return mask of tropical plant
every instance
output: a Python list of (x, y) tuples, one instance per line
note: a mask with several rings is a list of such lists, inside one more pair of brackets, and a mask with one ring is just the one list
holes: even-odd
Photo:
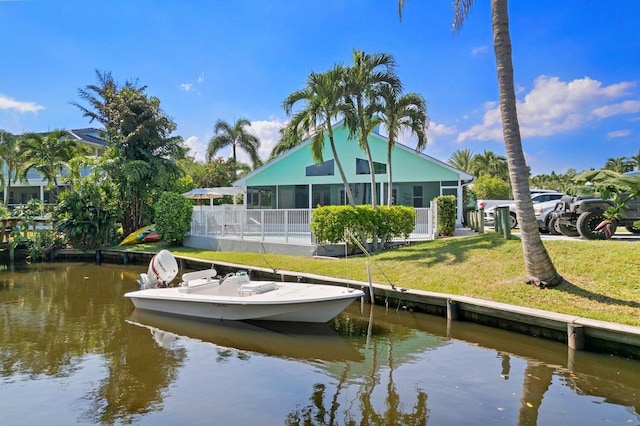
[(64, 130), (55, 130), (46, 134), (36, 133), (29, 133), (22, 135), (20, 147), (22, 160), (21, 173), (25, 177), (29, 170), (35, 170), (40, 173), (47, 182), (50, 189), (54, 197), (57, 197), (61, 178), (64, 172), (69, 172), (69, 161), (75, 156), (80, 154), (82, 150), (75, 141), (69, 139), (68, 133)]
[(155, 207), (156, 231), (162, 239), (174, 245), (182, 245), (182, 241), (190, 228), (192, 219), (193, 205), (191, 200), (179, 194), (172, 192), (165, 192), (160, 197)]
[(440, 196), (435, 199), (437, 207), (437, 215), (438, 219), (437, 224), (439, 234), (445, 236), (452, 236), (455, 229), (456, 213), (456, 198), (452, 195), (447, 195), (443, 196)]
[(9, 201), (9, 196), (12, 184), (22, 179), (22, 176), (19, 174), (21, 166), (23, 163), (23, 154), (20, 148), (20, 139), (11, 133), (4, 131), (0, 131), (0, 160), (4, 162), (6, 166), (6, 176), (4, 173), (0, 173), (0, 184), (5, 187), (4, 194), (4, 205), (7, 206)]
[(471, 191), (475, 194), (477, 199), (492, 199), (503, 200), (511, 198), (511, 189), (508, 183), (501, 179), (490, 175), (484, 175), (475, 179)]
[(380, 118), (375, 114), (381, 109), (380, 100), (380, 92), (381, 88), (388, 85), (394, 90), (401, 91), (402, 87), (400, 82), (394, 71), (395, 61), (391, 55), (381, 53), (367, 54), (362, 51), (354, 50), (353, 55), (354, 64), (344, 70), (345, 94), (348, 107), (345, 112), (345, 122), (350, 132), (350, 137), (356, 138), (360, 146), (364, 151), (367, 157), (371, 182), (371, 205), (374, 209), (377, 204), (377, 196), (374, 164), (368, 140), (371, 131), (380, 123)]
[(282, 154), (297, 146), (303, 142), (305, 136), (299, 128), (293, 128), (289, 122), (286, 126), (280, 129), (280, 138), (272, 150), (269, 157), (268, 161), (270, 161)]
[(465, 149), (463, 150), (457, 150), (453, 152), (447, 163), (453, 167), (457, 168), (459, 170), (464, 171), (468, 173), (472, 173), (471, 165), (474, 155), (470, 149)]
[(97, 180), (94, 175), (82, 180), (72, 190), (62, 191), (53, 213), (56, 224), (56, 230), (66, 235), (73, 247), (84, 249), (94, 249), (114, 242), (117, 237), (117, 222), (121, 214), (116, 194), (116, 189), (114, 185), (105, 181)]
[[(494, 49), (496, 60), (499, 95), (499, 100), (510, 181), (513, 191), (519, 225), (525, 264), (528, 276), (526, 281), (542, 287), (555, 286), (562, 283), (563, 279), (557, 271), (541, 239), (534, 213), (529, 184), (529, 172), (524, 156), (522, 146), (516, 106), (516, 101), (512, 60), (512, 48), (509, 27), (508, 0), (491, 0), (491, 9)], [(453, 29), (459, 31), (473, 4), (474, 0), (454, 0), (454, 12)], [(405, 0), (399, 0), (398, 4), (400, 12), (405, 4)]]
[(634, 159), (625, 157), (618, 157), (614, 158), (609, 158), (604, 165), (604, 169), (610, 170), (619, 173), (624, 173), (628, 172), (633, 171), (636, 164)]
[(636, 155), (629, 157), (633, 164), (636, 170), (640, 170), (640, 149), (639, 149)]
[(473, 156), (470, 166), (472, 173), (476, 176), (491, 175), (507, 181), (509, 180), (507, 162), (505, 157), (495, 154), (494, 152), (485, 150), (483, 154), (477, 154)]
[(98, 85), (90, 85), (79, 91), (81, 98), (89, 104), (88, 108), (75, 103), (91, 121), (96, 120), (105, 126), (105, 135), (108, 146), (99, 167), (116, 185), (117, 197), (122, 215), (123, 230), (126, 235), (145, 225), (153, 213), (152, 205), (154, 197), (163, 191), (170, 189), (175, 181), (182, 176), (182, 171), (177, 164), (177, 160), (183, 158), (187, 150), (179, 136), (170, 136), (176, 130), (176, 124), (160, 107), (160, 100), (145, 93), (146, 87), (128, 81), (120, 87), (109, 73), (96, 72), (98, 77)]
[(382, 100), (380, 111), (381, 122), (386, 128), (388, 135), (387, 163), (388, 185), (388, 194), (387, 205), (391, 206), (393, 201), (392, 192), (393, 183), (392, 174), (392, 152), (401, 131), (406, 128), (410, 129), (412, 134), (417, 137), (416, 147), (416, 151), (421, 151), (426, 147), (427, 143), (428, 118), (427, 114), (426, 103), (423, 97), (416, 93), (410, 93), (402, 95), (400, 91), (390, 85), (383, 85), (380, 90), (380, 96)]
[(206, 157), (207, 161), (211, 161), (220, 150), (230, 146), (232, 150), (232, 159), (234, 164), (238, 164), (237, 159), (237, 149), (241, 149), (247, 153), (250, 157), (254, 168), (260, 164), (260, 159), (258, 153), (260, 146), (260, 140), (244, 128), (252, 124), (246, 119), (239, 119), (232, 125), (222, 120), (217, 121), (214, 128), (214, 135), (211, 139), (208, 145)]
[(344, 114), (346, 107), (344, 100), (344, 70), (341, 66), (337, 65), (323, 73), (311, 72), (307, 79), (306, 85), (303, 89), (296, 91), (285, 98), (283, 102), (283, 108), (288, 116), (292, 116), (294, 104), (304, 103), (304, 107), (293, 115), (289, 124), (289, 133), (286, 137), (296, 137), (303, 134), (311, 135), (311, 152), (315, 163), (323, 163), (323, 152), (325, 141), (325, 133), (329, 142), (335, 163), (343, 182), (348, 202), (352, 207), (356, 204), (347, 178), (337, 154), (334, 137), (332, 120), (336, 119)]

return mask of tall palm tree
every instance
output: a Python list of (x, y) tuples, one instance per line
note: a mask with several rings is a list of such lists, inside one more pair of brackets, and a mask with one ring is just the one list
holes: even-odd
[(635, 160), (624, 157), (617, 157), (615, 158), (609, 158), (604, 165), (604, 169), (611, 170), (621, 174), (626, 172), (633, 171), (635, 166)]
[(350, 205), (354, 206), (355, 202), (347, 178), (337, 154), (333, 132), (332, 121), (343, 115), (345, 110), (344, 93), (344, 68), (336, 64), (331, 70), (321, 73), (310, 73), (304, 88), (289, 95), (283, 102), (283, 107), (287, 115), (291, 115), (294, 105), (300, 102), (305, 102), (305, 108), (294, 114), (289, 124), (290, 130), (294, 135), (307, 134), (312, 135), (311, 150), (314, 161), (318, 163), (323, 163), (323, 152), (325, 140), (325, 132), (329, 141), (335, 163), (343, 182), (347, 199)]
[(345, 80), (347, 104), (349, 108), (345, 117), (345, 121), (352, 137), (357, 137), (360, 147), (365, 151), (369, 165), (369, 169), (371, 180), (371, 204), (374, 209), (377, 203), (374, 162), (368, 142), (368, 137), (372, 130), (379, 124), (380, 120), (375, 114), (380, 108), (379, 98), (381, 88), (387, 84), (395, 90), (402, 90), (401, 84), (394, 71), (395, 61), (391, 55), (381, 53), (367, 54), (362, 51), (354, 50), (353, 54), (354, 64), (346, 69)]
[(16, 182), (23, 177), (19, 174), (20, 168), (23, 162), (22, 157), (22, 152), (20, 149), (20, 141), (18, 137), (8, 132), (0, 131), (0, 160), (4, 162), (6, 166), (6, 173), (0, 173), (0, 184), (4, 187), (4, 206), (8, 205), (12, 182)]
[(416, 151), (420, 151), (424, 149), (427, 144), (428, 117), (427, 112), (426, 103), (423, 97), (416, 93), (402, 94), (390, 85), (386, 85), (381, 88), (380, 94), (383, 101), (380, 109), (381, 122), (386, 127), (388, 134), (387, 165), (388, 181), (388, 194), (387, 205), (392, 206), (392, 187), (393, 183), (392, 174), (392, 151), (398, 138), (400, 132), (405, 128), (409, 128), (417, 138)]
[[(491, 0), (491, 9), (494, 51), (496, 59), (500, 109), (502, 118), (503, 132), (510, 178), (519, 224), (528, 283), (533, 283), (541, 287), (561, 285), (563, 279), (556, 270), (541, 239), (534, 213), (529, 184), (529, 171), (524, 158), (517, 114), (512, 59), (512, 48), (509, 29), (508, 0)], [(457, 30), (461, 27), (473, 4), (474, 0), (455, 0), (453, 28)], [(399, 11), (403, 6), (406, 0), (399, 0)]]
[(75, 141), (69, 139), (66, 130), (55, 130), (47, 134), (35, 133), (28, 133), (23, 135), (22, 144), (22, 149), (24, 162), (21, 168), (24, 175), (30, 170), (35, 170), (39, 172), (47, 182), (52, 191), (53, 197), (57, 197), (60, 183), (59, 179), (64, 171), (69, 169), (68, 163), (78, 152), (78, 147)]
[(453, 152), (447, 163), (452, 166), (460, 170), (470, 173), (472, 173), (472, 160), (474, 155), (470, 149), (465, 149), (463, 150), (457, 150)]
[(231, 146), (233, 163), (237, 165), (237, 149), (239, 148), (246, 152), (250, 156), (254, 169), (260, 162), (258, 151), (260, 147), (260, 141), (256, 136), (248, 132), (245, 128), (251, 124), (247, 119), (239, 119), (232, 125), (222, 120), (217, 121), (214, 128), (214, 135), (209, 142), (207, 150), (207, 161), (211, 161), (215, 156), (218, 151), (226, 147)]

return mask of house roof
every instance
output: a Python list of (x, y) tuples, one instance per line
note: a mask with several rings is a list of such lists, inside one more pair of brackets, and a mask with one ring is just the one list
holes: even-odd
[(100, 136), (100, 130), (93, 128), (83, 128), (79, 129), (66, 130), (74, 138), (99, 147), (106, 148), (107, 144), (105, 140)]
[[(450, 175), (453, 174), (458, 176), (458, 180), (465, 182), (474, 180), (473, 176), (433, 157), (417, 151), (414, 149), (399, 143), (394, 144), (394, 150), (403, 151), (407, 155), (414, 157), (419, 160), (428, 162), (437, 168)], [(247, 186), (247, 182), (253, 178), (263, 173), (268, 169), (275, 166), (288, 161), (302, 150), (310, 151), (311, 137), (297, 146), (282, 154), (274, 159), (234, 182), (234, 186)], [(370, 142), (378, 141), (383, 142), (385, 147), (389, 139), (375, 131), (369, 137)], [(325, 143), (325, 160), (333, 158), (330, 154), (329, 143)], [(344, 128), (344, 121), (342, 120), (332, 126), (335, 134), (337, 128)], [(380, 158), (374, 158), (375, 161), (386, 163), (386, 153), (384, 159)], [(348, 145), (351, 150), (358, 144), (354, 141)], [(336, 148), (340, 151), (341, 147), (346, 144), (336, 143)], [(365, 157), (364, 150), (357, 154)], [(397, 173), (397, 169), (394, 165), (394, 177)], [(360, 176), (364, 179), (368, 180), (369, 178)], [(416, 170), (415, 173), (420, 173), (420, 170)], [(303, 183), (301, 182), (289, 182), (292, 183)], [(454, 180), (452, 179), (442, 179), (445, 180)], [(393, 159), (397, 158), (394, 155)], [(340, 159), (343, 162), (342, 156)]]

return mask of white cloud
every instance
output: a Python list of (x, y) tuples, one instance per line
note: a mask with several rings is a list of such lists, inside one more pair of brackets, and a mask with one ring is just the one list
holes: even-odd
[[(269, 120), (260, 120), (252, 121), (250, 128), (251, 132), (258, 137), (261, 143), (261, 146), (259, 150), (259, 156), (264, 160), (268, 158), (274, 147), (280, 139), (280, 131), (288, 122), (273, 118)], [(247, 158), (240, 161), (249, 162), (248, 155)]]
[[(563, 83), (558, 77), (550, 77), (542, 75), (535, 80), (533, 89), (521, 100), (517, 101), (518, 117), (522, 137), (547, 136), (576, 129), (589, 122), (620, 114), (628, 114), (640, 112), (640, 101), (630, 100), (618, 101), (621, 97), (626, 96), (635, 86), (636, 82), (622, 82), (603, 87), (601, 82), (586, 77)], [(502, 125), (499, 107), (495, 101), (486, 104), (482, 123), (475, 125), (458, 135), (458, 142), (469, 140), (502, 140)]]
[(475, 56), (482, 53), (486, 53), (488, 50), (488, 46), (484, 46), (477, 47), (472, 49), (471, 53)]
[(184, 144), (190, 149), (189, 155), (193, 156), (196, 161), (204, 161), (205, 159), (207, 148), (207, 143), (203, 142), (196, 136), (192, 136), (184, 140)]
[(189, 91), (193, 91), (193, 84), (191, 83), (182, 83), (180, 86), (183, 90), (189, 92)]
[(607, 134), (607, 138), (614, 138), (623, 137), (627, 136), (631, 134), (631, 130), (625, 129), (627, 130), (621, 130), (613, 131)]
[(35, 113), (38, 111), (45, 109), (44, 106), (37, 104), (33, 102), (27, 102), (17, 101), (7, 96), (0, 94), (0, 110), (16, 110), (20, 113), (24, 113), (28, 112)]
[(204, 72), (203, 71), (197, 79), (197, 83), (201, 83), (203, 82), (205, 78), (204, 76)]

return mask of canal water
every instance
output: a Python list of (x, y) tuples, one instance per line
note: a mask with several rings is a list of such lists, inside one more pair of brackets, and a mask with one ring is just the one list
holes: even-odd
[(463, 322), (448, 323), (443, 318), (403, 311), (401, 306), (372, 307), (355, 302), (346, 311), (325, 325), (196, 321), (137, 311), (123, 294), (136, 288), (136, 276), (146, 268), (139, 266), (47, 263), (21, 269), (0, 270), (0, 425), (134, 424), (139, 425), (516, 425), (640, 425), (640, 362), (615, 356), (569, 351), (565, 345)]

